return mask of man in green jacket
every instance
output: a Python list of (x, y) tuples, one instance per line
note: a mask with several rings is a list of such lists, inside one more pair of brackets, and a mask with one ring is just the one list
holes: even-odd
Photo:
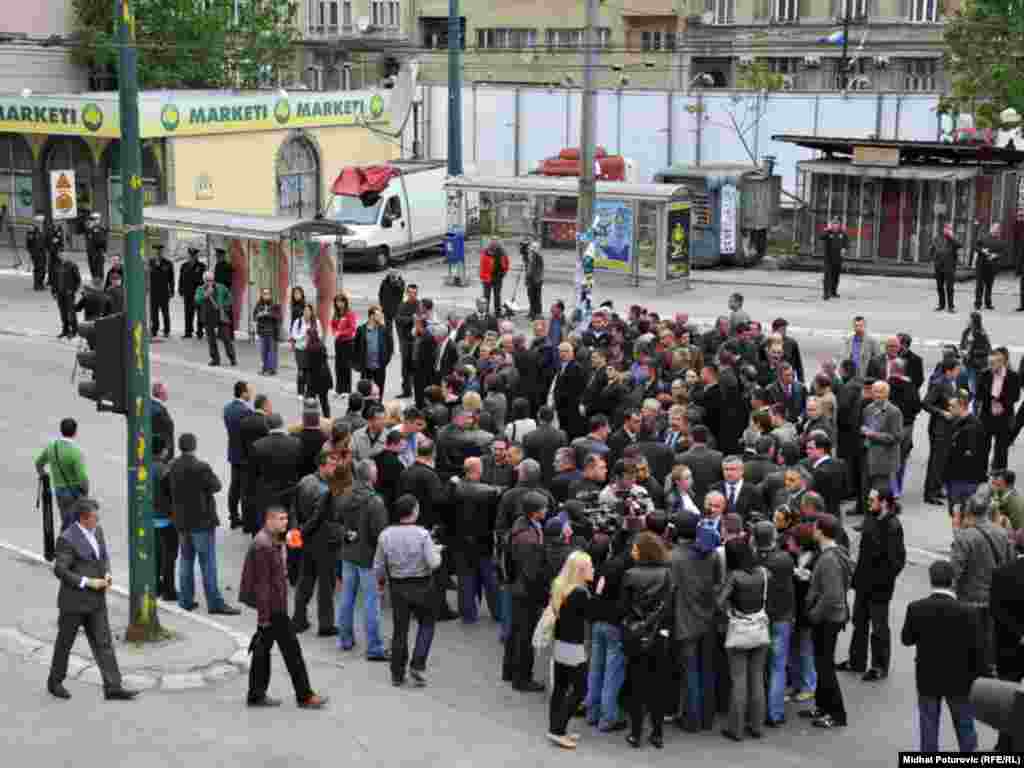
[(208, 331), (207, 336), (210, 358), (209, 366), (220, 366), (220, 357), (217, 341), (218, 335), (224, 345), (225, 351), (232, 366), (237, 366), (237, 361), (234, 346), (234, 332), (232, 318), (232, 295), (230, 289), (214, 280), (214, 272), (207, 271), (203, 276), (204, 282), (195, 291), (195, 303), (204, 328)]
[(75, 441), (77, 430), (77, 422), (71, 418), (65, 418), (60, 423), (60, 436), (49, 443), (35, 459), (36, 472), (41, 476), (45, 475), (47, 466), (52, 468), (52, 486), (61, 514), (61, 533), (76, 521), (71, 512), (74, 502), (80, 497), (87, 496), (89, 492), (89, 483), (83, 453)]

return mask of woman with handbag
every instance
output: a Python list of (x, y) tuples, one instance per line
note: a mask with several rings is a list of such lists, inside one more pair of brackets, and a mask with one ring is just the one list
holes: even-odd
[(594, 578), (593, 564), (589, 555), (579, 549), (569, 556), (551, 586), (550, 608), (555, 616), (553, 652), (553, 689), (550, 701), (548, 739), (562, 748), (575, 750), (579, 735), (566, 733), (568, 723), (585, 696), (587, 671), (584, 641), (584, 627), (590, 595), (588, 585)]
[(744, 733), (761, 739), (766, 710), (765, 683), (765, 667), (770, 641), (770, 624), (766, 609), (767, 588), (769, 575), (765, 568), (756, 566), (753, 552), (748, 543), (742, 540), (730, 540), (725, 547), (727, 576), (717, 599), (719, 608), (728, 615), (728, 624), (725, 645), (731, 681), (731, 696), (728, 727), (722, 730), (722, 735), (734, 741), (742, 741)]
[(626, 740), (634, 748), (640, 748), (645, 714), (649, 713), (653, 725), (649, 742), (658, 749), (663, 748), (663, 709), (665, 698), (662, 687), (670, 675), (668, 659), (669, 629), (672, 625), (673, 588), (667, 564), (667, 556), (662, 539), (645, 530), (634, 539), (631, 555), (634, 564), (623, 577), (620, 594), (620, 610), (623, 616), (623, 638), (627, 664), (627, 678), (630, 690), (629, 707), (631, 731)]

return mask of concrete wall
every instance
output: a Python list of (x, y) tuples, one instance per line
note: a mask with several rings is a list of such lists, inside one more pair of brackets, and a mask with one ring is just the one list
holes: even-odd
[(2, 4), (2, 13), (0, 13), (0, 32), (23, 33), (33, 36), (58, 34), (63, 35), (71, 33), (73, 24), (73, 13), (71, 0), (36, 0), (28, 2), (18, 2), (14, 0), (8, 0)]

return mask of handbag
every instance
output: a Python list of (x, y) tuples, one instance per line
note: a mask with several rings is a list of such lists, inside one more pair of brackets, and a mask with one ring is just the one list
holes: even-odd
[(770, 622), (766, 610), (768, 573), (765, 569), (761, 568), (764, 578), (763, 598), (761, 610), (749, 614), (730, 609), (725, 643), (725, 648), (735, 650), (750, 650), (770, 645)]
[(662, 595), (645, 615), (640, 617), (631, 616), (623, 621), (623, 642), (624, 650), (627, 656), (643, 655), (649, 653), (653, 647), (659, 632), (668, 601), (669, 584), (666, 576), (662, 591)]
[(549, 604), (545, 609), (537, 623), (533, 632), (532, 643), (533, 648), (540, 650), (547, 648), (553, 643), (556, 618), (552, 609)]

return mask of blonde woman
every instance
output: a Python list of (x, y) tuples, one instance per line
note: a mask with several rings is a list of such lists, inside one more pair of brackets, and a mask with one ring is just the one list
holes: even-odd
[(390, 400), (383, 403), (384, 413), (385, 429), (388, 430), (398, 426), (402, 423), (402, 403), (398, 400)]
[(586, 552), (574, 551), (568, 558), (552, 584), (550, 606), (556, 617), (554, 632), (553, 657), (554, 661), (553, 690), (550, 702), (548, 739), (562, 748), (575, 749), (579, 737), (575, 734), (569, 735), (566, 730), (571, 717), (581, 703), (586, 692), (586, 656), (584, 644), (584, 628), (590, 596), (589, 585), (594, 576), (592, 560)]

